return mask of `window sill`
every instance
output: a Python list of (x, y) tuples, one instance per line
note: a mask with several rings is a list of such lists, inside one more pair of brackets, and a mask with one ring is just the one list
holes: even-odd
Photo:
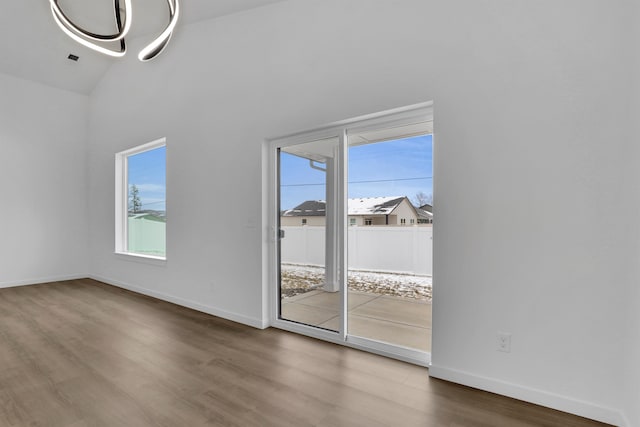
[(152, 265), (159, 266), (166, 266), (166, 257), (162, 257), (147, 255), (125, 252), (120, 252), (116, 251), (115, 254), (117, 258), (127, 261)]

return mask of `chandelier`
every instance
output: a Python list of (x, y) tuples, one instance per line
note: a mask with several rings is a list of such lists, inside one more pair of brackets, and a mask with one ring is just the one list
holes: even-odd
[[(131, 26), (132, 16), (131, 0), (124, 0), (124, 14), (120, 8), (120, 0), (114, 0), (115, 21), (117, 32), (110, 34), (97, 34), (82, 28), (72, 22), (60, 7), (57, 0), (50, 0), (51, 10), (55, 21), (62, 31), (75, 41), (100, 53), (114, 57), (123, 57), (126, 53), (126, 47), (125, 38)], [(179, 5), (178, 0), (167, 0), (169, 11), (169, 23), (161, 34), (139, 52), (138, 57), (139, 61), (148, 61), (154, 58), (162, 52), (170, 40), (179, 15)], [(108, 47), (114, 43), (118, 43), (119, 48)]]

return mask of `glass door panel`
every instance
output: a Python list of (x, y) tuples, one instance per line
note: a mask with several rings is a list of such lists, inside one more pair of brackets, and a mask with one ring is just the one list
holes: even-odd
[(336, 332), (340, 330), (342, 305), (336, 254), (336, 235), (335, 176), (339, 139), (336, 137), (278, 148), (278, 171), (279, 235), (278, 255), (279, 281), (279, 319), (286, 320)]
[(347, 255), (348, 265), (348, 301), (347, 334), (354, 336), (423, 352), (431, 352), (431, 300), (432, 226), (432, 134), (402, 137), (414, 129), (384, 129), (378, 132), (354, 133), (349, 135), (348, 163)]

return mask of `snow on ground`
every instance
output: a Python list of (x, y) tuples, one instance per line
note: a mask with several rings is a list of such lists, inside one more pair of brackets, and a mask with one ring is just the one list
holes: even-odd
[[(432, 277), (393, 273), (381, 273), (366, 271), (350, 271), (348, 273), (348, 282), (349, 290), (376, 294), (397, 296), (430, 301), (432, 296)], [(287, 264), (281, 264), (281, 283), (282, 293), (285, 298), (304, 293), (322, 287), (324, 279), (324, 268), (320, 267), (306, 266)]]

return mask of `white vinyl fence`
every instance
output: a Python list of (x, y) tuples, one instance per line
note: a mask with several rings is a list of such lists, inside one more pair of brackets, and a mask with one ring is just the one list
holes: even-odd
[(130, 218), (128, 220), (128, 250), (131, 252), (159, 256), (164, 256), (166, 251), (166, 223), (158, 221), (148, 220), (144, 218)]
[[(432, 276), (432, 226), (353, 226), (348, 228), (348, 265), (350, 269), (389, 272)], [(281, 259), (282, 263), (324, 266), (325, 254), (325, 226), (284, 226), (285, 238), (281, 240)]]

